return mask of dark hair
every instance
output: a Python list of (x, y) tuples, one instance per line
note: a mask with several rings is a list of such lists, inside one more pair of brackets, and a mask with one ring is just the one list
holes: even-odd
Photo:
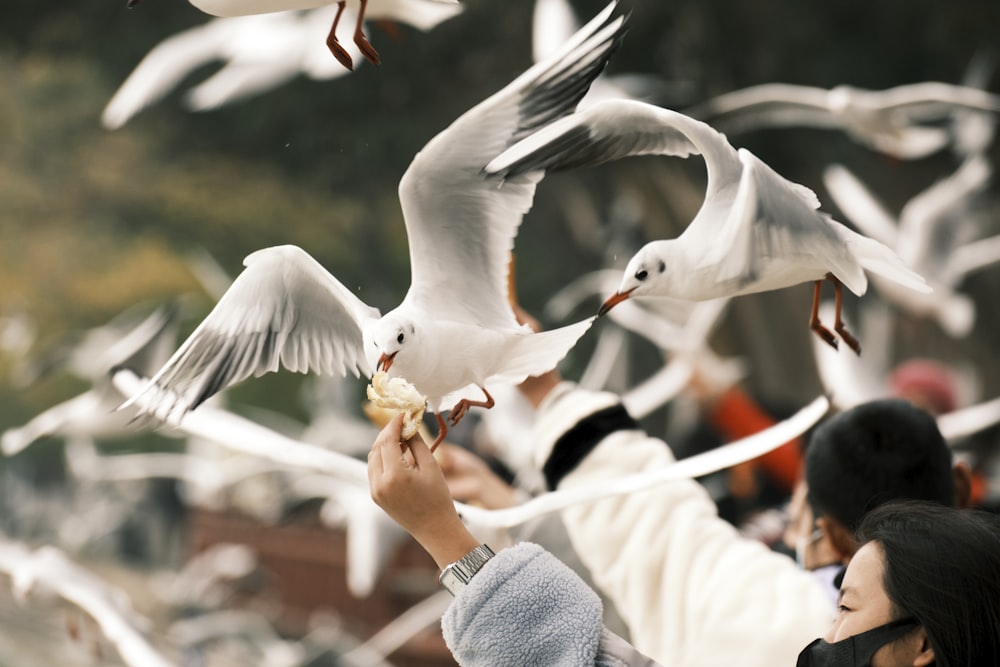
[(962, 510), (925, 502), (902, 501), (884, 504), (865, 517), (858, 532), (860, 542), (876, 542), (881, 547), (884, 557), (883, 585), (893, 606), (893, 618), (914, 617), (924, 627), (935, 653), (935, 664), (939, 667), (975, 667), (1000, 664), (1000, 516), (979, 510)]
[(955, 497), (951, 453), (931, 415), (907, 401), (899, 399), (888, 399), (868, 402), (836, 415), (819, 425), (812, 435), (806, 452), (805, 471), (809, 501), (817, 517), (830, 515), (853, 532), (866, 512), (885, 502), (897, 499), (919, 499), (953, 506)]

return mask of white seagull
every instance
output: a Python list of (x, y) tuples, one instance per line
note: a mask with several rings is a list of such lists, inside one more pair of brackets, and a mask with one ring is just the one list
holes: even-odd
[[(129, 319), (130, 330), (118, 319), (106, 325), (90, 330), (74, 345), (61, 346), (55, 353), (56, 358), (46, 361), (43, 368), (29, 369), (32, 376), (48, 373), (59, 367), (92, 382), (92, 386), (80, 394), (45, 410), (23, 425), (5, 430), (0, 435), (0, 451), (7, 456), (13, 456), (40, 439), (48, 436), (102, 438), (127, 436), (134, 434), (128, 423), (136, 416), (132, 411), (115, 412), (123, 397), (108, 383), (108, 374), (116, 367), (129, 367), (141, 372), (150, 372), (162, 364), (176, 343), (179, 310), (176, 303), (156, 309), (137, 325)], [(127, 313), (130, 318), (135, 314)]]
[[(102, 113), (102, 124), (109, 129), (117, 129), (146, 107), (155, 104), (200, 67), (222, 61), (223, 67), (185, 93), (184, 103), (192, 111), (206, 111), (271, 90), (303, 74), (315, 80), (327, 80), (347, 75), (351, 70), (332, 58), (321, 37), (326, 35), (337, 9), (331, 5), (305, 11), (285, 11), (215, 19), (167, 38), (149, 52), (114, 94)], [(426, 31), (461, 12), (463, 5), (425, 0), (417, 2), (390, 2), (371, 0), (368, 19), (394, 19)], [(352, 41), (341, 47), (351, 60), (362, 54)], [(355, 19), (355, 8), (344, 9), (344, 17)]]
[(949, 119), (956, 110), (1000, 113), (1000, 97), (977, 88), (940, 82), (920, 82), (877, 91), (842, 85), (829, 89), (810, 86), (778, 83), (763, 84), (719, 95), (687, 111), (693, 116), (707, 121), (727, 133), (743, 132), (759, 128), (799, 126), (844, 130), (854, 141), (900, 159), (919, 159), (943, 149), (953, 141), (951, 128), (927, 124)]
[[(350, 0), (352, 9), (357, 6), (353, 42), (368, 61), (377, 65), (380, 61), (378, 53), (365, 37), (362, 29), (365, 18), (399, 19), (424, 30), (428, 22), (435, 23), (461, 12), (463, 8), (457, 0)], [(334, 4), (337, 8), (326, 41), (328, 48), (341, 64), (349, 70), (353, 69), (353, 58), (337, 38), (338, 25), (348, 4), (346, 0), (191, 0), (191, 4), (206, 13), (221, 17), (230, 17), (286, 11), (313, 9)], [(138, 4), (139, 0), (129, 0), (130, 7)]]
[(993, 170), (983, 155), (973, 154), (950, 176), (937, 182), (908, 201), (895, 219), (859, 179), (842, 165), (830, 165), (823, 173), (824, 182), (833, 201), (851, 223), (863, 232), (893, 248), (904, 262), (926, 279), (934, 291), (925, 293), (904, 289), (878, 275), (873, 276), (878, 291), (887, 301), (915, 316), (932, 318), (952, 337), (959, 338), (968, 335), (975, 321), (975, 303), (957, 288), (969, 273), (1000, 262), (1000, 236), (969, 241), (980, 230), (972, 229), (981, 221), (970, 213), (972, 199), (987, 187)]
[[(292, 246), (265, 248), (246, 257), (245, 268), (214, 309), (155, 376), (144, 392), (152, 401), (138, 401), (143, 410), (164, 421), (188, 412), (225, 386), (284, 367), (290, 371), (340, 375), (378, 370), (409, 380), (427, 399), (427, 407), (436, 414), (439, 430), (434, 447), (449, 429), (439, 411), (449, 409), (452, 426), (473, 406), (492, 407), (494, 401), (485, 386), (490, 383), (515, 383), (553, 368), (592, 324), (592, 318), (555, 330), (537, 333), (518, 323), (508, 298), (509, 258), (519, 224), (532, 202), (539, 174), (515, 178), (501, 189), (481, 173), (488, 160), (542, 125), (573, 111), (624, 35), (624, 16), (614, 17), (613, 2), (551, 58), (532, 67), (506, 87), (460, 117), (419, 151), (400, 182), (399, 193), (410, 247), (411, 285), (401, 304), (384, 316), (360, 300), (302, 249)], [(486, 400), (470, 400), (465, 394), (478, 386)]]
[(677, 112), (636, 101), (608, 100), (550, 124), (491, 161), (485, 171), (507, 177), (596, 164), (633, 155), (661, 154), (682, 157), (701, 153), (707, 167), (707, 190), (703, 204), (688, 227), (677, 239), (652, 241), (643, 247), (630, 259), (617, 292), (605, 301), (600, 314), (629, 297), (665, 296), (698, 301), (772, 290), (810, 281), (815, 283), (809, 327), (834, 348), (839, 341), (817, 318), (821, 287), (825, 279), (834, 283), (836, 293), (835, 332), (859, 355), (860, 345), (841, 321), (841, 285), (860, 296), (867, 290), (866, 269), (918, 291), (930, 290), (922, 278), (910, 271), (886, 245), (856, 233), (819, 210), (820, 204), (812, 190), (783, 178), (746, 149), (735, 149), (724, 136), (704, 123)]
[(172, 656), (168, 657), (149, 640), (146, 633), (151, 621), (135, 611), (128, 596), (120, 589), (112, 586), (68, 557), (60, 550), (51, 546), (43, 546), (33, 551), (23, 544), (0, 538), (0, 571), (10, 574), (12, 590), (19, 602), (25, 602), (30, 594), (38, 590), (48, 591), (76, 606), (93, 618), (107, 639), (117, 651), (122, 662), (131, 667), (168, 667), (176, 663)]
[(101, 121), (107, 129), (118, 129), (142, 110), (156, 103), (178, 86), (194, 71), (206, 65), (222, 61), (224, 66), (186, 93), (184, 103), (192, 111), (206, 111), (273, 89), (302, 74), (317, 80), (326, 80), (345, 75), (350, 71), (333, 59), (317, 34), (315, 42), (310, 37), (318, 30), (325, 33), (334, 11), (331, 6), (304, 12), (289, 12), (215, 19), (167, 38), (154, 47), (141, 61), (117, 90), (102, 112)]

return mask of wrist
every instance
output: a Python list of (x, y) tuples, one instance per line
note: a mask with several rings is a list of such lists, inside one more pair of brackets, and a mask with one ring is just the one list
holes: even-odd
[(456, 515), (455, 520), (428, 530), (421, 531), (413, 535), (424, 549), (432, 558), (439, 568), (443, 568), (463, 557), (481, 544), (468, 530)]

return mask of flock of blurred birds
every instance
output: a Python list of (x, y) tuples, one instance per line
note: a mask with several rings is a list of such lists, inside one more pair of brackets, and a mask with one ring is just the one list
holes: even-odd
[[(145, 501), (141, 479), (174, 479), (185, 505), (244, 512), (265, 523), (279, 521), (290, 507), (309, 499), (322, 499), (322, 521), (348, 530), (348, 588), (359, 599), (369, 594), (403, 534), (369, 499), (363, 458), (375, 436), (380, 418), (360, 415), (351, 378), (310, 376), (304, 403), (311, 417), (306, 425), (266, 411), (231, 410), (224, 392), (156, 432), (183, 441), (181, 451), (107, 455), (95, 444), (136, 434), (136, 410), (118, 408), (169, 360), (188, 312), (184, 298), (150, 312), (130, 312), (53, 350), (37, 351), (32, 323), (15, 315), (0, 319), (0, 351), (10, 359), (15, 381), (24, 387), (52, 373), (71, 373), (90, 385), (87, 391), (2, 434), (2, 452), (10, 458), (46, 437), (64, 440), (68, 480), (64, 492), (40, 496), (7, 468), (1, 486), (5, 537), (0, 542), (0, 570), (9, 577), (14, 596), (25, 605), (47, 605), (59, 598), (84, 611), (119, 660), (129, 665), (207, 664), (225, 654), (232, 664), (305, 665), (327, 652), (345, 665), (380, 664), (414, 632), (436, 623), (448, 600), (438, 594), (367, 641), (350, 643), (333, 629), (320, 627), (305, 637), (283, 638), (263, 613), (228, 610), (224, 582), (247, 576), (257, 566), (252, 549), (227, 544), (190, 559), (179, 571), (169, 562), (147, 584), (161, 605), (178, 611), (168, 627), (154, 627), (119, 589), (73, 558), (93, 559), (104, 539), (130, 521)], [(957, 168), (893, 212), (848, 168), (831, 164), (823, 173), (824, 185), (851, 227), (889, 247), (933, 288), (929, 293), (904, 288), (872, 274), (875, 296), (864, 299), (851, 326), (865, 345), (863, 356), (832, 348), (814, 336), (815, 358), (825, 394), (760, 436), (686, 459), (669, 469), (625, 480), (589, 494), (546, 493), (507, 511), (463, 506), (463, 518), (480, 531), (500, 531), (600, 495), (631, 492), (677, 476), (701, 476), (748, 459), (801, 434), (833, 407), (842, 409), (889, 393), (887, 378), (894, 364), (891, 329), (899, 315), (931, 321), (950, 337), (961, 341), (977, 327), (976, 302), (962, 288), (969, 273), (992, 270), (1000, 259), (995, 203), (990, 208), (991, 159), (1000, 96), (988, 92), (997, 54), (983, 50), (960, 83), (919, 83), (881, 91), (768, 84), (733, 92), (688, 107), (684, 112), (733, 137), (759, 127), (801, 126), (837, 129), (868, 148), (906, 162), (950, 150)], [(222, 61), (222, 67), (187, 92), (183, 103), (201, 112), (267, 92), (300, 75), (323, 81), (350, 74), (344, 62), (377, 61), (377, 52), (364, 35), (364, 21), (398, 21), (426, 31), (462, 12), (462, 4), (443, 0), (374, 0), (333, 3), (315, 0), (191, 0), (200, 9), (220, 17), (155, 45), (109, 101), (101, 121), (114, 130), (159, 101), (202, 65)], [(682, 403), (694, 376), (723, 388), (741, 381), (748, 371), (745, 360), (718, 355), (709, 342), (730, 301), (725, 297), (695, 302), (670, 299), (628, 300), (610, 310), (579, 382), (588, 388), (615, 388), (636, 418), (644, 418), (671, 402)], [(529, 488), (531, 412), (511, 386), (492, 388), (497, 406), (479, 414), (472, 446), (499, 458)], [(1000, 422), (1000, 398), (977, 396), (973, 377), (958, 409), (939, 418), (942, 431), (956, 446)], [(566, 0), (536, 0), (533, 53), (537, 63), (557, 52), (580, 26)], [(561, 322), (584, 304), (618, 290), (622, 269), (609, 267), (587, 274), (552, 296), (545, 315)], [(603, 99), (649, 99), (663, 92), (665, 83), (650, 76), (599, 76), (580, 108)], [(661, 351), (663, 364), (636, 384), (618, 385), (625, 348), (636, 335)], [(189, 264), (209, 295), (221, 300), (233, 281), (206, 253), (194, 253)], [(626, 247), (639, 214), (623, 200), (612, 223), (627, 231), (607, 256), (630, 256), (637, 248)], [(1000, 489), (994, 452), (976, 463)], [(151, 511), (146, 518), (148, 533), (170, 532)], [(831, 304), (823, 303), (820, 317), (832, 322)]]

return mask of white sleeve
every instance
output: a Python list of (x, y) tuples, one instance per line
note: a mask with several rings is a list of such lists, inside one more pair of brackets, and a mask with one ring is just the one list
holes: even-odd
[[(836, 613), (820, 585), (791, 560), (758, 542), (741, 537), (731, 525), (717, 516), (715, 504), (697, 481), (681, 480), (663, 484), (654, 490), (622, 496), (564, 510), (563, 518), (572, 542), (596, 582), (613, 601), (628, 626), (634, 647), (661, 663), (673, 667), (709, 667), (715, 665), (757, 667), (792, 664), (804, 646), (827, 631)], [(536, 463), (551, 471), (551, 461), (562, 461), (559, 476), (549, 479), (563, 489), (592, 486), (620, 476), (668, 464), (675, 459), (665, 442), (647, 435), (633, 425), (602, 433), (589, 422), (615, 423), (605, 416), (621, 410), (615, 394), (590, 392), (565, 384), (540, 406), (536, 424)]]

